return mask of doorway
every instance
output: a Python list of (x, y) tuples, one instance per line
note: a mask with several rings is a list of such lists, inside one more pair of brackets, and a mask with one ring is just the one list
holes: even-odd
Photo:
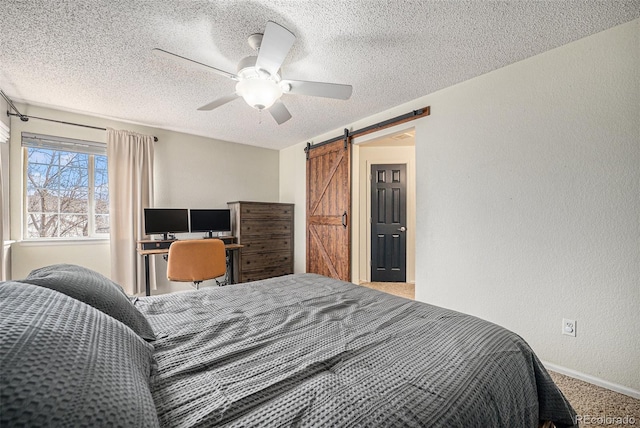
[(401, 225), (405, 227), (404, 235), (406, 248), (405, 280), (390, 279), (380, 280), (385, 281), (415, 283), (415, 235), (416, 213), (415, 150), (415, 130), (413, 125), (404, 123), (363, 137), (357, 137), (353, 139), (352, 165), (353, 169), (352, 210), (353, 225), (352, 230), (352, 281), (356, 283), (368, 283), (378, 281), (372, 278), (372, 270), (375, 247), (372, 228), (373, 221), (372, 210), (373, 190), (372, 181), (373, 177), (372, 170), (372, 165), (404, 165), (406, 169), (406, 222)]

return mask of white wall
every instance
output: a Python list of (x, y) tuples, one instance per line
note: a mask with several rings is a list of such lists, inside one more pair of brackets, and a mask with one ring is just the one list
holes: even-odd
[(54, 264), (67, 263), (80, 265), (99, 272), (110, 278), (110, 248), (108, 240), (90, 240), (85, 242), (79, 241), (39, 242), (20, 241), (14, 242), (11, 246), (11, 262), (12, 266), (11, 273), (12, 279), (18, 279), (26, 277), (33, 269)]
[[(419, 222), (417, 255), (423, 267), (418, 275), (417, 298), (483, 317), (509, 328), (523, 336), (546, 361), (640, 390), (640, 153), (640, 19), (441, 91), (427, 98), (433, 108), (432, 118), (419, 124), (417, 142), (418, 180), (419, 185), (418, 212), (426, 213)], [(560, 335), (562, 317), (577, 320), (577, 338)]]
[[(279, 202), (279, 155), (278, 151), (199, 137), (185, 134), (180, 134), (157, 130), (155, 134), (159, 139), (155, 146), (155, 167), (154, 171), (155, 203), (157, 207), (211, 208), (227, 208), (227, 202), (238, 201), (256, 201)], [(192, 289), (191, 284), (169, 282), (166, 278), (166, 262), (160, 257), (156, 257), (156, 265), (157, 293)], [(199, 237), (203, 234), (179, 234), (178, 237)], [(204, 281), (202, 286), (214, 285), (214, 281)]]
[[(279, 155), (277, 151), (152, 128), (35, 106), (16, 105), (23, 114), (31, 115), (101, 127), (124, 129), (157, 136), (159, 140), (155, 145), (154, 196), (156, 206), (195, 208), (226, 208), (229, 201), (244, 200), (279, 201)], [(65, 262), (83, 265), (110, 276), (110, 258), (108, 241), (93, 240), (89, 242), (44, 243), (18, 242), (13, 245), (12, 272), (13, 279), (26, 276), (32, 269), (49, 264)], [(106, 141), (106, 135), (104, 131), (53, 123), (34, 119), (24, 122), (13, 118), (11, 133), (11, 233), (12, 239), (22, 240), (22, 202), (23, 192), (21, 132), (31, 132), (97, 141)], [(157, 256), (156, 267), (159, 286), (158, 292), (190, 288), (189, 284), (170, 284), (166, 279), (166, 263)]]
[[(416, 296), (419, 300), (473, 314), (511, 329), (526, 339), (541, 359), (640, 394), (640, 142), (640, 20), (636, 20), (353, 123), (350, 127), (356, 129), (430, 104), (432, 116), (416, 121), (417, 203)], [(577, 320), (577, 338), (560, 334), (562, 317)], [(281, 182), (304, 184), (304, 175), (281, 170)], [(310, 140), (317, 142), (342, 134), (341, 128)], [(303, 148), (303, 143), (281, 152), (281, 158)], [(290, 194), (300, 195), (300, 190), (288, 188)]]
[(280, 202), (285, 203), (294, 203), (294, 273), (302, 273), (306, 271), (306, 155), (304, 151), (305, 143), (301, 143), (279, 151), (280, 179), (279, 187), (280, 197)]

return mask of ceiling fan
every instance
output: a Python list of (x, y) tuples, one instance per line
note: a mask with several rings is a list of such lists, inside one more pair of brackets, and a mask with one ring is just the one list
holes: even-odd
[(237, 74), (231, 73), (158, 48), (153, 49), (153, 53), (158, 56), (181, 61), (181, 63), (205, 69), (236, 81), (235, 92), (217, 99), (197, 109), (203, 111), (212, 110), (238, 98), (242, 97), (250, 106), (258, 110), (268, 110), (278, 124), (282, 124), (291, 118), (291, 114), (280, 99), (283, 94), (305, 95), (347, 100), (352, 95), (352, 85), (283, 79), (280, 74), (280, 69), (295, 40), (295, 35), (285, 28), (274, 22), (268, 21), (263, 34), (252, 34), (248, 39), (249, 45), (257, 51), (257, 55), (245, 57), (238, 63)]

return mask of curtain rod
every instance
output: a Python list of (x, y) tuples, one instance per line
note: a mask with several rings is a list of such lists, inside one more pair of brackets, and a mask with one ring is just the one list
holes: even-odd
[[(21, 114), (15, 106), (10, 98), (1, 90), (0, 89), (0, 94), (8, 104), (10, 108), (17, 112), (19, 117), (21, 118), (21, 120), (25, 122), (28, 121), (28, 118)], [(7, 116), (10, 116), (10, 111), (7, 111)]]
[[(19, 111), (5, 93), (1, 89), (0, 94), (5, 100), (8, 104), (12, 110), (13, 110), (17, 113), (11, 113), (11, 111), (7, 109), (7, 116), (15, 116), (19, 117), (21, 121), (26, 122), (30, 119), (35, 119), (48, 121), (63, 124), (82, 127), (100, 130), (106, 131), (106, 128), (82, 124), (51, 119), (33, 116), (25, 115), (19, 112)], [(152, 137), (156, 143), (159, 139), (155, 136)]]
[[(21, 120), (26, 122), (30, 119), (35, 119), (48, 121), (63, 124), (82, 127), (106, 131), (106, 128), (93, 126), (89, 125), (63, 121), (46, 118), (39, 117), (19, 114), (7, 112), (7, 116), (18, 116)], [(156, 143), (159, 139), (155, 136), (152, 137)]]

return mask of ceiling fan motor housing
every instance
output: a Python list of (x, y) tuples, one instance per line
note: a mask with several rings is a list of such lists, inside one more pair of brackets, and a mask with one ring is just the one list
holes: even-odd
[(272, 75), (267, 70), (256, 67), (257, 56), (247, 56), (239, 61), (237, 68), (237, 74), (240, 79), (249, 79), (253, 78), (266, 79), (273, 79), (277, 84), (280, 80), (280, 77), (278, 73)]
[(255, 33), (249, 36), (247, 41), (251, 48), (257, 51), (260, 49), (262, 42), (263, 38), (263, 34), (261, 33)]

